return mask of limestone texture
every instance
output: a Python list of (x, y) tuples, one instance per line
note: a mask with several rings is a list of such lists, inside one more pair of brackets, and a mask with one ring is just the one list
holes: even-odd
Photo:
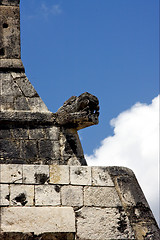
[(23, 165), (23, 182), (27, 184), (47, 184), (49, 180), (49, 166), (45, 165)]
[(108, 169), (105, 167), (95, 167), (93, 168), (92, 169), (92, 184), (95, 186), (114, 186), (114, 184), (108, 172)]
[(110, 187), (103, 187), (85, 186), (84, 191), (84, 204), (85, 206), (89, 206), (112, 207), (116, 207), (121, 206), (121, 203), (118, 195), (115, 189), (116, 188)]
[(79, 96), (72, 96), (54, 114), (49, 110), (27, 77), (21, 58), (20, 33), (20, 0), (0, 0), (0, 223), (1, 227), (0, 240), (91, 240), (132, 240), (160, 240), (160, 235), (158, 226), (147, 202), (132, 171), (122, 167), (88, 167), (78, 134), (78, 130), (97, 124), (99, 115), (99, 99), (86, 91)]
[(62, 205), (67, 206), (78, 207), (83, 206), (83, 200), (84, 202), (83, 197), (84, 199), (83, 194), (83, 187), (81, 186), (63, 186), (61, 190)]
[[(18, 224), (22, 221), (20, 217), (25, 211), (24, 221), (29, 221), (25, 223), (30, 225), (27, 232), (23, 228), (22, 232), (26, 235), (14, 235), (32, 239), (38, 239), (50, 237), (55, 237), (56, 235), (47, 235), (51, 232), (43, 232), (37, 233), (37, 229), (41, 229), (41, 223), (35, 226), (36, 218), (46, 222), (46, 217), (47, 211), (62, 211), (61, 216), (65, 218), (65, 208), (72, 209), (73, 215), (75, 215), (74, 220), (75, 231), (70, 231), (68, 236), (77, 239), (90, 240), (102, 239), (109, 240), (114, 239), (159, 240), (159, 229), (144, 196), (132, 171), (126, 168), (120, 167), (104, 167), (99, 171), (98, 167), (55, 165), (28, 165), (18, 164), (20, 165), (9, 164), (7, 170), (9, 174), (2, 178), (3, 182), (0, 182), (1, 198), (1, 219), (4, 225), (0, 237), (11, 238), (13, 232), (21, 231)], [(105, 176), (107, 185), (105, 187), (104, 178), (95, 187), (95, 174), (102, 175), (101, 170), (106, 173)], [(12, 181), (11, 176), (12, 171), (16, 174), (19, 169), (21, 170), (21, 176), (24, 181)], [(59, 228), (52, 231), (58, 231), (62, 233), (65, 231), (65, 235), (58, 235), (57, 236), (66, 238), (67, 230)], [(76, 179), (77, 173), (80, 174), (79, 170), (84, 177), (84, 181), (80, 179)], [(9, 221), (9, 218), (13, 219), (14, 213), (16, 219), (15, 224)], [(1, 164), (0, 168), (5, 169), (6, 164)], [(45, 231), (51, 231), (45, 224)], [(62, 222), (69, 220), (61, 219)], [(35, 213), (35, 216), (29, 216)], [(13, 225), (17, 231), (12, 228)], [(107, 186), (109, 182), (111, 186)], [(25, 225), (26, 230), (28, 225)], [(97, 186), (101, 184), (103, 186)]]
[(11, 206), (33, 206), (34, 198), (34, 186), (32, 185), (20, 185), (16, 184), (18, 185), (11, 185), (10, 188), (10, 200)]
[(50, 207), (19, 207), (5, 208), (5, 207), (0, 211), (2, 211), (1, 216), (1, 228), (2, 232), (19, 232), (26, 233), (30, 232), (36, 234), (40, 234), (48, 232), (48, 233), (52, 232), (56, 233), (57, 232), (75, 232), (75, 217), (73, 209), (70, 207), (56, 207), (58, 208)]
[(79, 166), (71, 166), (70, 171), (70, 180), (71, 184), (76, 185), (91, 185), (91, 167)]
[(47, 185), (43, 186), (44, 185), (40, 186), (36, 186), (35, 189), (35, 205), (38, 206), (44, 206), (42, 205), (51, 206), (56, 206), (60, 205), (60, 187), (55, 185), (56, 186), (52, 185)]
[(125, 213), (126, 212), (121, 211), (121, 207), (120, 209), (112, 208), (102, 208), (91, 207), (93, 208), (87, 207), (83, 207), (83, 208), (79, 210), (76, 212), (77, 222), (77, 235), (78, 239), (96, 240), (109, 239), (135, 239), (134, 234), (131, 228), (127, 217)]
[(69, 184), (69, 166), (53, 165), (51, 165), (50, 168), (50, 183), (53, 184)]
[(0, 240), (9, 240), (7, 239), (14, 240), (31, 240), (31, 239), (38, 240), (75, 240), (75, 233), (53, 233), (55, 232), (50, 233), (46, 233), (35, 235), (37, 234), (31, 233), (23, 233), (15, 232), (11, 233), (11, 232), (6, 233), (7, 232), (0, 234)]
[(9, 206), (10, 195), (9, 192), (9, 185), (5, 184), (0, 184), (0, 206)]
[(21, 165), (16, 164), (12, 165), (9, 164), (7, 165), (2, 164), (4, 165), (0, 165), (0, 177), (1, 183), (22, 183), (22, 170), (23, 166)]

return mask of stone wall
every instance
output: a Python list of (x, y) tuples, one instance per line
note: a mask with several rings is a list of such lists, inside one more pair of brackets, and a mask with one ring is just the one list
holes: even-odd
[(35, 164), (67, 164), (86, 165), (86, 163), (80, 141), (78, 136), (77, 129), (69, 128), (64, 125), (57, 123), (57, 114), (49, 111), (24, 73), (14, 72), (15, 71), (4, 72), (0, 70), (0, 163), (12, 163)]
[(1, 68), (5, 69), (6, 67), (9, 69), (20, 69), (24, 71), (24, 68), (21, 60), (21, 56), (20, 35), (20, 21), (19, 0), (0, 0), (0, 52), (0, 68)]
[(159, 229), (141, 189), (132, 171), (122, 167), (88, 167), (85, 159), (77, 131), (86, 127), (98, 124), (99, 108), (99, 101), (96, 97), (86, 92), (78, 96), (71, 96), (56, 113), (50, 112), (26, 76), (21, 59), (20, 32), (20, 11), (19, 6), (20, 0), (0, 0), (0, 45), (0, 240), (116, 240), (120, 239), (151, 240), (160, 240)]
[(1, 193), (1, 238), (0, 239), (14, 239), (32, 239), (73, 239), (86, 240), (141, 239), (151, 239), (158, 240), (158, 232), (154, 218), (132, 171), (126, 168), (118, 167), (98, 167), (55, 165), (39, 165), (3, 164), (0, 166), (1, 174), (1, 183), (0, 187)]

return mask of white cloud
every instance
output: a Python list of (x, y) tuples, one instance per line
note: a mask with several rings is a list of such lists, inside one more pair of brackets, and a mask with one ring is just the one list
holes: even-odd
[(58, 15), (62, 13), (62, 9), (61, 9), (60, 5), (56, 4), (58, 5), (53, 5), (51, 8), (51, 13), (54, 15)]
[(106, 138), (101, 142), (101, 146), (94, 151), (93, 155), (87, 156), (86, 157), (88, 164), (93, 166), (97, 165), (102, 166), (123, 166), (131, 168), (134, 172), (145, 195), (156, 218), (158, 223), (159, 213), (159, 185), (158, 187), (159, 169), (159, 118), (158, 120), (159, 112), (159, 96), (153, 99), (150, 105), (138, 103), (136, 104), (130, 109), (121, 113), (117, 118), (111, 120), (110, 124), (114, 129), (114, 135)]
[(41, 9), (44, 16), (47, 17), (50, 15), (58, 15), (62, 13), (62, 10), (60, 5), (59, 4), (51, 5), (53, 6), (48, 6), (44, 3), (41, 4)]

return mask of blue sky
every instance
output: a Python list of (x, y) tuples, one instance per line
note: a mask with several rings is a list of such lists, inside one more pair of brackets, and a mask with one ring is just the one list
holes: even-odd
[(116, 116), (122, 111), (130, 107), (138, 101), (148, 103), (158, 94), (158, 76), (159, 72), (158, 51), (158, 0), (68, 0), (32, 0), (28, 1), (21, 1), (21, 27), (22, 49), (22, 57), (26, 70), (27, 75), (34, 86), (50, 110), (54, 112), (72, 95), (79, 95), (84, 92), (87, 91), (97, 96), (100, 101), (100, 125), (80, 131), (80, 134), (83, 139), (82, 143), (86, 153), (90, 154), (93, 150), (106, 135), (112, 134), (112, 130), (109, 125), (109, 121)]
[[(143, 103), (150, 106), (154, 98), (158, 96), (159, 72), (159, 0), (52, 0), (35, 0), (25, 1), (21, 0), (21, 29), (22, 51), (22, 58), (26, 71), (27, 76), (39, 94), (46, 104), (50, 111), (55, 112), (62, 105), (65, 100), (74, 95), (78, 96), (82, 93), (87, 91), (97, 96), (100, 101), (100, 120), (99, 125), (84, 129), (79, 132), (85, 154), (90, 155), (102, 145), (102, 140), (114, 135), (114, 126), (110, 126), (111, 119), (115, 118), (121, 113), (133, 107), (138, 102)], [(145, 124), (145, 116), (143, 120)]]

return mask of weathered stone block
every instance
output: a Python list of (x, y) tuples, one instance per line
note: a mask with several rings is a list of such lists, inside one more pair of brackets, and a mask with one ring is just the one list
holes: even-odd
[(39, 96), (38, 95), (31, 83), (30, 83), (28, 79), (25, 75), (24, 73), (23, 75), (21, 74), (20, 78), (16, 78), (16, 80), (15, 80), (17, 84), (21, 90), (24, 96), (26, 97), (30, 97), (30, 98), (35, 96)]
[(0, 3), (0, 5), (13, 6), (18, 6), (20, 1), (21, 0), (8, 0), (10, 1), (6, 0), (1, 0)]
[(30, 159), (34, 160), (37, 159), (38, 155), (38, 145), (37, 141), (33, 140), (26, 140), (21, 142), (22, 144), (22, 148), (21, 155), (23, 159)]
[(14, 207), (10, 208), (3, 208), (2, 210), (1, 223), (1, 231), (4, 232), (21, 232), (25, 233), (31, 232), (35, 234), (38, 234), (50, 232), (71, 232), (71, 233), (75, 232), (75, 217), (73, 209), (70, 207)]
[(121, 196), (122, 201), (125, 206), (131, 207), (136, 206), (139, 202), (143, 203), (145, 207), (149, 209), (149, 206), (136, 179), (137, 178), (130, 176), (124, 175), (122, 176), (117, 176), (116, 179), (116, 187)]
[(69, 166), (53, 165), (51, 165), (50, 168), (50, 183), (55, 184), (69, 184)]
[(22, 206), (33, 206), (34, 200), (34, 186), (32, 185), (11, 185), (10, 188), (10, 199), (11, 205)]
[(30, 240), (34, 239), (32, 240), (75, 240), (75, 233), (53, 233), (55, 232), (49, 233), (44, 233), (36, 235), (33, 233), (25, 233), (15, 232), (11, 232), (9, 233), (1, 233), (0, 236), (0, 240)]
[(36, 112), (40, 112), (38, 111), (44, 112), (48, 112), (48, 109), (40, 97), (35, 97), (31, 98), (27, 98), (27, 100), (29, 104), (31, 111)]
[(113, 208), (97, 208), (83, 207), (83, 208), (79, 210), (76, 212), (77, 220), (77, 235), (78, 239), (95, 240), (116, 239), (135, 239), (134, 235), (132, 231), (127, 217), (124, 212), (119, 209)]
[[(20, 18), (19, 7), (14, 7), (14, 11), (13, 12), (13, 7), (3, 6), (2, 7), (0, 3), (0, 8), (1, 16), (0, 14), (1, 30), (1, 49), (3, 49), (3, 51), (1, 51), (0, 58), (3, 59), (13, 59), (11, 58), (19, 59), (21, 54), (20, 47)], [(1, 29), (5, 28), (5, 31)], [(12, 2), (14, 1), (10, 1), (8, 2)]]
[(19, 97), (17, 97), (14, 101), (14, 110), (18, 110), (29, 111), (30, 109), (27, 99), (23, 96)]
[(27, 126), (19, 127), (17, 127), (16, 125), (12, 127), (11, 132), (14, 139), (28, 139), (28, 130)]
[(91, 167), (81, 166), (70, 166), (70, 180), (71, 184), (76, 185), (91, 185)]
[(22, 165), (18, 164), (3, 164), (1, 165), (0, 166), (0, 179), (1, 183), (22, 183)]
[(0, 206), (8, 206), (9, 204), (10, 197), (9, 190), (9, 185), (5, 184), (0, 184)]
[(84, 189), (84, 205), (87, 206), (92, 206), (109, 207), (114, 207), (121, 206), (121, 203), (118, 195), (115, 189), (116, 188), (110, 187), (91, 187), (85, 186)]
[(67, 206), (76, 206), (78, 207), (83, 206), (83, 187), (79, 186), (63, 186), (61, 189), (61, 195), (62, 201), (62, 205)]
[(0, 139), (7, 139), (8, 137), (8, 140), (11, 136), (11, 131), (9, 126), (8, 126), (2, 125), (4, 126), (0, 126)]
[(61, 128), (60, 141), (61, 153), (62, 159), (61, 163), (65, 165), (67, 162), (67, 165), (82, 165), (87, 166), (86, 161), (84, 157), (83, 151), (76, 129), (64, 128), (65, 127)]
[(24, 73), (12, 72), (10, 73), (13, 79), (15, 80), (22, 77), (23, 75), (24, 77)]
[(52, 139), (50, 140), (58, 141), (60, 136), (60, 128), (59, 127), (51, 126), (53, 127), (49, 127), (45, 129), (47, 138)]
[(83, 162), (83, 158), (81, 158), (73, 156), (74, 157), (69, 157), (65, 158), (64, 156), (63, 160), (64, 158), (64, 164), (67, 162), (68, 165), (71, 166), (77, 166), (86, 165), (85, 159)]
[(43, 185), (41, 186), (35, 186), (35, 205), (37, 206), (41, 206), (39, 205), (44, 206), (44, 205), (47, 206), (55, 206), (60, 205), (60, 187), (57, 185)]
[(23, 165), (23, 183), (28, 184), (44, 184), (48, 183), (49, 177), (49, 166), (45, 165)]
[(40, 140), (39, 143), (39, 153), (41, 157), (41, 158), (58, 159), (60, 158), (60, 148), (59, 143), (58, 141), (44, 140)]
[(30, 240), (34, 239), (32, 240), (75, 240), (75, 233), (53, 233), (55, 232), (49, 233), (44, 233), (36, 235), (33, 233), (27, 233), (12, 232), (8, 233), (1, 233), (0, 236), (0, 240)]
[(114, 184), (112, 180), (110, 175), (109, 175), (107, 167), (92, 167), (92, 185), (97, 186), (114, 186)]
[(0, 147), (1, 151), (0, 153), (0, 157), (6, 159), (4, 158), (11, 159), (19, 159), (20, 157), (20, 145), (19, 141), (9, 140), (1, 139), (0, 142)]
[(0, 107), (1, 111), (7, 111), (10, 110), (8, 111), (14, 110), (14, 97), (10, 96), (0, 96)]
[(11, 96), (18, 97), (22, 96), (22, 93), (19, 88), (17, 84), (15, 83), (11, 77), (10, 75), (10, 79), (4, 80), (6, 79), (3, 79), (2, 84), (1, 95), (4, 96)]
[(38, 127), (36, 128), (30, 128), (29, 131), (29, 139), (41, 139), (45, 138), (45, 136), (44, 129), (42, 127)]

